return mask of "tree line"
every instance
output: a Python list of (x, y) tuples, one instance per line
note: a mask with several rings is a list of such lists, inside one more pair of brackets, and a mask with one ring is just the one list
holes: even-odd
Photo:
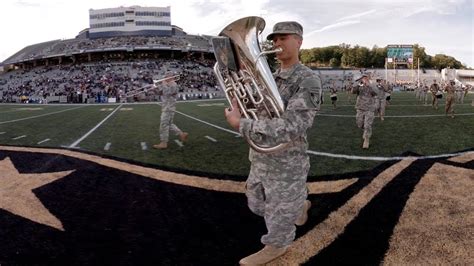
[[(303, 64), (315, 68), (323, 67), (340, 68), (385, 68), (385, 60), (387, 53), (387, 47), (382, 48), (375, 46), (371, 49), (357, 45), (353, 46), (345, 44), (307, 49), (301, 49), (300, 54), (300, 59)], [(409, 68), (418, 68), (418, 57), (419, 59), (420, 68), (436, 69), (440, 70), (444, 68), (466, 69), (467, 67), (453, 57), (442, 54), (437, 54), (433, 56), (426, 54), (425, 48), (415, 44), (413, 47), (413, 65), (409, 64)], [(387, 67), (393, 68), (390, 62)]]

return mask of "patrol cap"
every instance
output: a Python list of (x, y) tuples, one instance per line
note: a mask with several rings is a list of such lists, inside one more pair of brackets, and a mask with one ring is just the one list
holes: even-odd
[(365, 73), (355, 76), (355, 81), (359, 81), (360, 80), (364, 77), (370, 78), (369, 77), (369, 75)]
[(267, 40), (272, 40), (274, 36), (274, 35), (281, 34), (295, 34), (301, 37), (303, 37), (303, 29), (302, 25), (297, 22), (293, 21), (286, 21), (282, 22), (279, 22), (275, 24), (273, 28), (273, 32), (267, 36)]

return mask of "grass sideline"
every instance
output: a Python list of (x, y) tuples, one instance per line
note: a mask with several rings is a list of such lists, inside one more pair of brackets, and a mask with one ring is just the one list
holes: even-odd
[[(321, 110), (308, 134), (309, 150), (320, 152), (360, 156), (397, 156), (409, 151), (421, 155), (436, 155), (456, 152), (474, 148), (474, 108), (471, 104), (474, 95), (468, 94), (463, 105), (455, 104), (455, 120), (444, 116), (444, 98), (440, 102), (438, 111), (415, 100), (414, 92), (397, 92), (392, 95), (391, 105), (387, 107), (385, 122), (375, 119), (370, 149), (362, 151), (362, 131), (355, 126), (355, 112), (353, 104), (349, 103), (345, 93), (339, 93), (338, 109), (333, 109), (327, 94)], [(155, 103), (147, 104), (126, 104), (93, 132), (77, 145), (80, 150), (116, 157), (161, 167), (214, 174), (246, 176), (249, 170), (248, 147), (244, 140), (228, 132), (208, 125), (177, 113), (174, 121), (181, 129), (190, 133), (189, 140), (184, 147), (180, 147), (171, 140), (169, 149), (162, 151), (155, 150), (150, 147), (159, 141), (158, 134), (161, 107)], [(116, 108), (119, 104), (87, 105), (28, 105), (0, 104), (0, 145), (46, 147), (50, 148), (67, 147), (82, 137), (103, 120)], [(338, 174), (368, 170), (379, 164), (380, 161), (343, 159), (316, 155), (311, 155), (310, 179), (325, 175)], [(222, 115), (226, 101), (179, 102), (177, 106), (178, 111), (223, 128), (230, 130)], [(147, 149), (143, 150), (142, 142), (146, 144)], [(108, 142), (109, 148), (105, 149)]]

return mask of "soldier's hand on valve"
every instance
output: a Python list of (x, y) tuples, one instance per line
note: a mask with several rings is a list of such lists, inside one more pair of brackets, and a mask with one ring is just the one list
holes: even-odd
[(232, 101), (232, 107), (226, 108), (225, 111), (225, 115), (226, 119), (230, 126), (236, 130), (239, 130), (240, 120), (241, 117), (240, 110), (237, 100), (234, 98)]

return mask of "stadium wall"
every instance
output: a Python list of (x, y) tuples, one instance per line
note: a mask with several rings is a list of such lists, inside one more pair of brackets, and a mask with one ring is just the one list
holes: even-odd
[(89, 38), (93, 39), (98, 38), (116, 37), (121, 36), (171, 36), (172, 31), (160, 30), (141, 30), (137, 31), (112, 31), (93, 33), (89, 32)]

